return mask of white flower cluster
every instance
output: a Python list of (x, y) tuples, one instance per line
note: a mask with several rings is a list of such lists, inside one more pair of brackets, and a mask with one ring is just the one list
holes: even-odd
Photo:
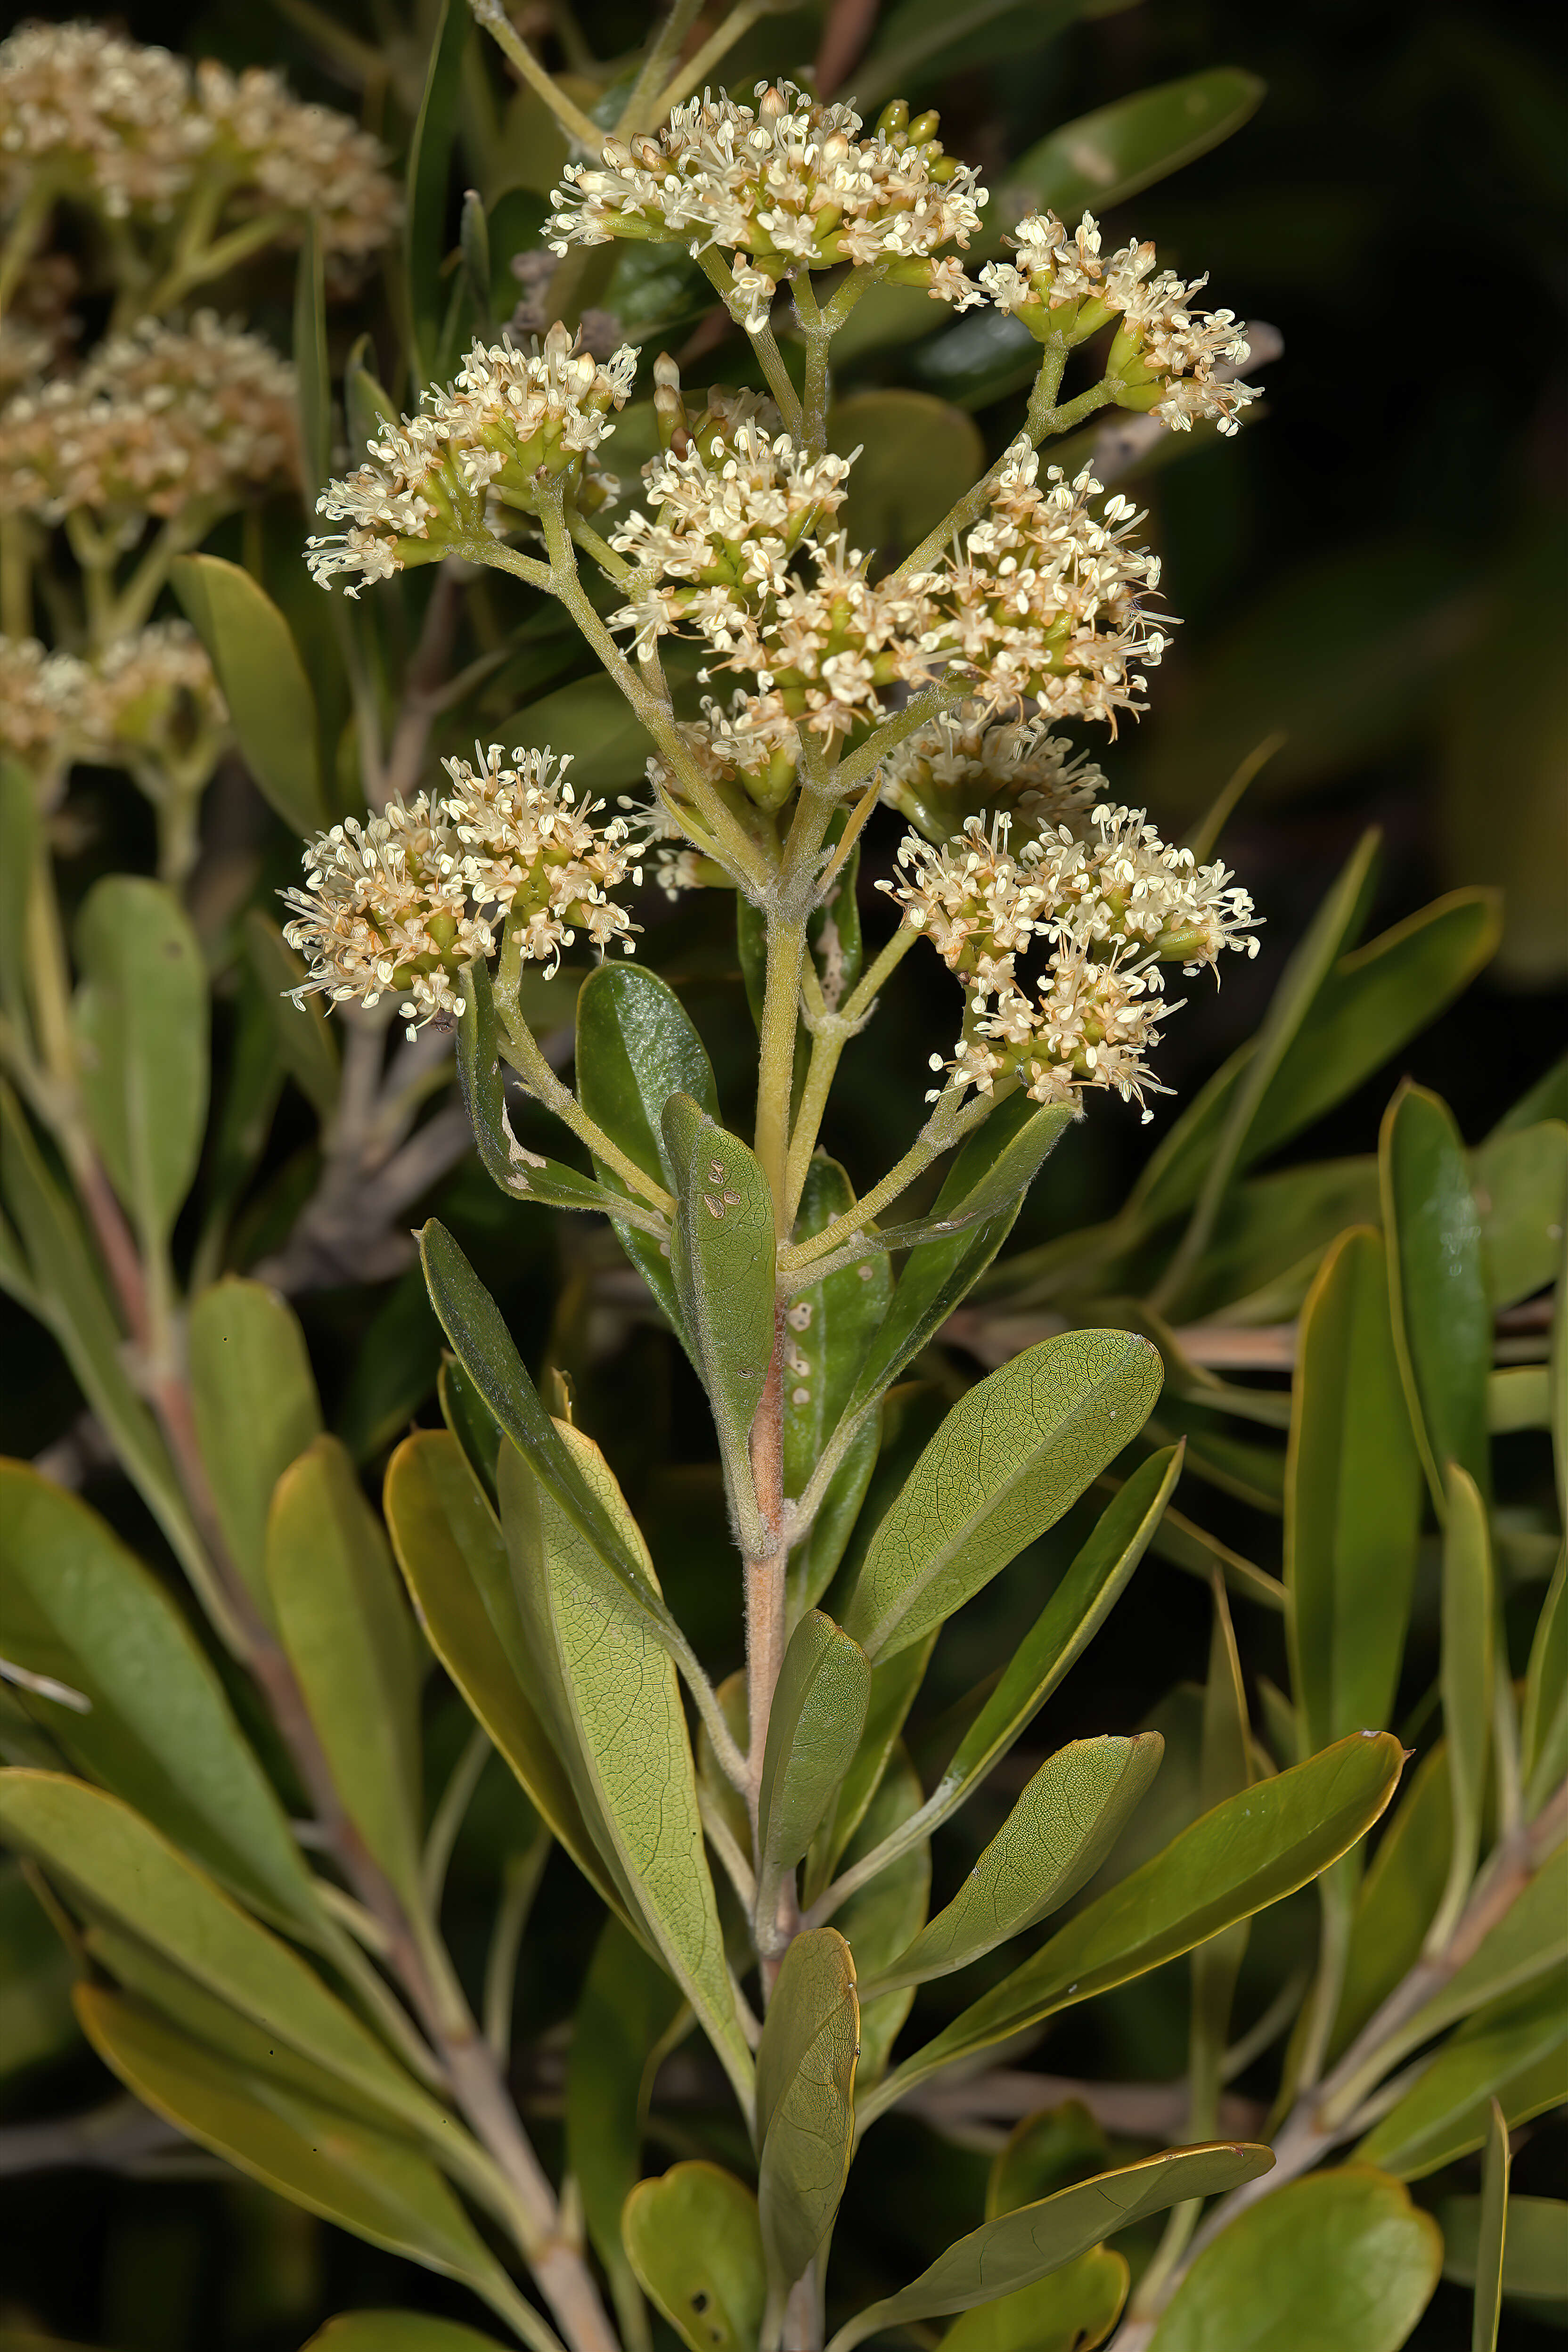
[(35, 640), (0, 638), (0, 746), (41, 774), (56, 771), (70, 761), (129, 766), (134, 772), (209, 770), (227, 728), (227, 712), (205, 651), (186, 623), (166, 620), (118, 640), (91, 661), (64, 650), (47, 651)]
[(162, 48), (137, 45), (92, 24), (26, 25), (0, 43), (0, 211), (10, 212), (37, 185), (98, 205), (110, 219), (164, 220), (200, 183), (212, 207), (214, 226), (233, 225), (258, 212), (283, 211), (299, 222), (313, 214), (328, 251), (359, 257), (384, 243), (395, 223), (398, 200), (378, 144), (340, 112), (294, 100), (279, 76), (258, 68), (236, 76), (210, 60), (195, 68)]
[(346, 531), (310, 539), (308, 562), (318, 583), (325, 587), (337, 572), (362, 575), (349, 594), (412, 563), (434, 561), (488, 529), (491, 516), (505, 530), (510, 513), (538, 513), (538, 475), (564, 476), (580, 492), (595, 451), (615, 429), (609, 412), (622, 408), (635, 381), (637, 352), (626, 345), (600, 364), (558, 323), (528, 350), (475, 342), (451, 388), (432, 388), (422, 394), (419, 412), (367, 446), (371, 461), (324, 488), (317, 502), (317, 512), (350, 526)]
[(419, 1023), (462, 1014), (464, 967), (496, 953), (503, 927), (517, 940), (523, 960), (544, 962), (552, 972), (581, 928), (601, 950), (616, 939), (630, 954), (636, 925), (607, 892), (628, 879), (640, 884), (637, 848), (622, 819), (595, 824), (602, 803), (578, 797), (565, 776), (570, 756), (517, 749), (506, 766), (500, 746), (490, 746), (475, 765), (449, 759), (450, 791), (435, 800), (422, 793), (408, 805), (397, 800), (365, 824), (349, 819), (308, 844), (303, 854), (308, 887), (282, 893), (292, 913), (283, 933), (289, 946), (310, 958), (309, 977), (292, 993), (297, 1003), (314, 992), (374, 1006), (386, 992), (397, 993), (411, 1037)]
[(1085, 716), (1114, 728), (1120, 709), (1138, 709), (1146, 680), (1131, 665), (1159, 663), (1167, 639), (1143, 609), (1142, 599), (1159, 587), (1160, 562), (1134, 541), (1142, 515), (1123, 495), (1112, 495), (1096, 513), (1101, 487), (1087, 467), (1069, 482), (1059, 467), (1048, 467), (1042, 489), (1037, 452), (1022, 437), (1013, 444), (992, 488), (987, 513), (938, 567), (908, 582), (929, 606), (921, 644), (932, 667), (961, 667), (973, 677), (974, 695), (994, 709), (1032, 699), (1049, 719)]
[(1215, 418), (1223, 435), (1236, 432), (1237, 414), (1258, 395), (1256, 388), (1230, 378), (1250, 355), (1247, 343), (1230, 310), (1203, 311), (1192, 305), (1207, 278), (1184, 282), (1170, 271), (1157, 271), (1154, 245), (1134, 242), (1102, 258), (1100, 226), (1087, 211), (1075, 233), (1050, 212), (1027, 215), (1015, 229), (1016, 262), (986, 264), (979, 276), (994, 307), (1018, 317), (1039, 340), (1076, 344), (1117, 318), (1121, 320), (1106, 370), (1121, 384), (1116, 404), (1153, 414), (1175, 430), (1187, 430), (1195, 419)]
[(117, 524), (148, 512), (167, 518), (199, 504), (218, 512), (298, 473), (294, 372), (258, 337), (223, 325), (213, 312), (200, 312), (186, 329), (149, 321), (100, 345), (79, 372), (16, 394), (0, 411), (0, 511), (29, 511), (52, 523), (83, 509)]
[(1008, 723), (994, 721), (983, 702), (966, 701), (904, 738), (881, 764), (882, 799), (931, 842), (945, 842), (960, 833), (970, 818), (1001, 808), (1010, 816), (1013, 840), (1018, 844), (1082, 817), (1106, 795), (1108, 787), (1100, 769), (1065, 738), (1051, 735), (1043, 718)]
[(637, 559), (663, 583), (653, 593), (675, 621), (686, 614), (701, 589), (778, 596), (785, 591), (787, 560), (819, 520), (832, 517), (843, 501), (851, 460), (829, 453), (813, 461), (785, 436), (773, 436), (755, 422), (745, 422), (728, 438), (715, 431), (702, 447), (689, 438), (683, 455), (671, 449), (644, 469), (653, 515), (636, 510), (611, 537), (612, 547)]
[(964, 309), (983, 299), (954, 257), (937, 257), (944, 243), (966, 247), (987, 197), (975, 172), (942, 153), (934, 112), (911, 122), (902, 103), (887, 108), (869, 137), (851, 106), (821, 104), (791, 83), (757, 84), (755, 110), (708, 92), (676, 110), (661, 131), (626, 142), (606, 138), (598, 165), (568, 164), (549, 227), (553, 250), (619, 237), (684, 243), (695, 254), (716, 245), (733, 255), (735, 315), (752, 333), (763, 330), (780, 279), (796, 271), (877, 264), (892, 281), (923, 286), (934, 299)]
[[(965, 990), (963, 1031), (951, 1060), (931, 1059), (954, 1086), (992, 1093), (1000, 1080), (1016, 1081), (1040, 1103), (1074, 1101), (1087, 1087), (1110, 1088), (1140, 1102), (1154, 1086), (1146, 1060), (1167, 1013), (1160, 965), (1177, 961), (1189, 972), (1215, 964), (1224, 949), (1257, 953), (1252, 902), (1223, 865), (1197, 866), (1191, 851), (1166, 845), (1142, 814), (1102, 802), (1090, 813), (1087, 832), (1045, 827), (1013, 853), (1008, 815), (970, 816), (959, 835), (939, 845), (910, 834), (899, 850), (900, 877), (879, 884), (902, 909), (905, 923), (926, 935)], [(1044, 979), (1036, 986), (1018, 966), (1042, 942)]]

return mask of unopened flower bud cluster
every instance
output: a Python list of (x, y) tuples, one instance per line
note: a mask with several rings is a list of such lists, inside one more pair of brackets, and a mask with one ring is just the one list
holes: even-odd
[(663, 129), (631, 140), (605, 139), (599, 164), (568, 164), (548, 230), (554, 251), (620, 238), (683, 243), (694, 253), (717, 246), (732, 255), (734, 315), (753, 333), (763, 329), (780, 278), (795, 270), (875, 265), (892, 281), (923, 286), (934, 299), (963, 310), (982, 299), (953, 257), (937, 257), (942, 245), (967, 246), (987, 196), (975, 172), (942, 153), (934, 113), (911, 121), (901, 102), (888, 108), (868, 137), (858, 114), (847, 104), (823, 105), (788, 81), (755, 86), (755, 109), (708, 93), (676, 109)]
[(450, 786), (441, 794), (390, 803), (382, 816), (337, 824), (305, 846), (306, 887), (282, 893), (291, 911), (284, 939), (309, 960), (309, 976), (293, 993), (297, 1003), (312, 992), (374, 1006), (385, 993), (397, 995), (411, 1036), (421, 1023), (462, 1014), (464, 970), (496, 952), (505, 928), (524, 959), (554, 969), (581, 929), (601, 951), (617, 940), (630, 954), (637, 928), (609, 891), (641, 879), (637, 845), (620, 818), (598, 823), (602, 803), (578, 796), (565, 775), (570, 755), (516, 749), (508, 764), (500, 746), (490, 746), (475, 765), (456, 759), (445, 761)]
[(182, 329), (150, 320), (101, 344), (79, 372), (18, 394), (0, 410), (0, 512), (29, 511), (52, 523), (83, 509), (116, 527), (150, 512), (167, 519), (196, 505), (221, 511), (298, 475), (294, 372), (258, 337), (226, 326), (206, 310)]
[(1076, 345), (1118, 319), (1120, 322), (1106, 365), (1118, 406), (1151, 413), (1175, 430), (1188, 430), (1195, 420), (1215, 419), (1222, 435), (1236, 433), (1237, 415), (1258, 395), (1256, 388), (1228, 378), (1249, 357), (1249, 347), (1231, 310), (1199, 310), (1192, 301), (1207, 278), (1184, 282), (1170, 271), (1158, 271), (1154, 244), (1133, 242), (1102, 258), (1100, 226), (1087, 211), (1075, 232), (1050, 212), (1028, 215), (1014, 231), (1016, 261), (986, 264), (979, 278), (994, 306), (1020, 319), (1039, 341)]
[[(1036, 824), (1015, 852), (1009, 814), (971, 815), (957, 836), (939, 845), (910, 834), (899, 850), (900, 877), (879, 884), (902, 909), (905, 922), (926, 935), (966, 992), (964, 1027), (952, 1060), (931, 1059), (955, 1087), (991, 1093), (1001, 1081), (1015, 1081), (1040, 1103), (1074, 1101), (1087, 1087), (1110, 1088), (1140, 1102), (1154, 1086), (1147, 1060), (1167, 1013), (1160, 965), (1177, 962), (1188, 972), (1215, 965), (1223, 950), (1257, 953), (1252, 902), (1221, 863), (1198, 866), (1191, 850), (1167, 845), (1141, 813), (1101, 802), (1074, 821)], [(1036, 985), (1018, 968), (1039, 942), (1044, 978)]]
[(296, 226), (313, 215), (326, 252), (358, 258), (384, 245), (395, 224), (398, 200), (379, 145), (342, 113), (296, 100), (277, 74), (257, 67), (236, 75), (213, 60), (193, 67), (162, 48), (138, 45), (91, 24), (46, 25), (26, 24), (0, 44), (0, 213), (11, 212), (38, 185), (96, 206), (110, 220), (165, 221), (199, 185), (218, 225), (234, 226), (258, 213), (286, 214)]
[(310, 540), (308, 562), (318, 583), (325, 587), (338, 572), (358, 575), (348, 594), (413, 564), (435, 561), (492, 527), (506, 530), (513, 516), (537, 514), (541, 478), (564, 478), (580, 498), (594, 453), (615, 429), (610, 412), (623, 407), (635, 378), (637, 352), (625, 346), (600, 364), (559, 323), (530, 349), (475, 342), (450, 388), (426, 391), (417, 413), (368, 445), (368, 462), (321, 492), (316, 510), (349, 529)]

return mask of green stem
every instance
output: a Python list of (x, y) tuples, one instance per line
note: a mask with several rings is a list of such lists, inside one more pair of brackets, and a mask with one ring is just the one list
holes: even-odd
[(982, 1123), (994, 1106), (988, 1097), (977, 1096), (961, 1107), (959, 1096), (947, 1090), (913, 1144), (888, 1174), (849, 1210), (805, 1243), (781, 1247), (777, 1259), (781, 1274), (794, 1275), (825, 1256), (858, 1233), (904, 1192), (941, 1155)]
[(742, 0), (702, 45), (679, 68), (656, 97), (649, 110), (652, 121), (657, 123), (701, 84), (703, 78), (768, 9), (771, 0)]
[[(787, 371), (771, 325), (766, 325), (759, 331), (745, 329), (780, 411), (784, 428), (797, 442), (803, 442), (805, 430), (802, 404)], [(710, 246), (697, 254), (698, 262), (722, 299), (732, 319), (736, 315), (731, 307), (735, 277), (715, 247)]]
[(500, 0), (468, 0), (475, 20), (489, 33), (530, 88), (542, 100), (563, 129), (588, 155), (598, 156), (605, 134), (558, 86), (522, 40)]
[(662, 92), (679, 59), (680, 48), (700, 10), (703, 0), (674, 0), (668, 15), (650, 42), (638, 75), (616, 126), (616, 134), (622, 139), (654, 127), (660, 119)]
[(532, 1034), (513, 1007), (508, 1011), (499, 980), (496, 998), (508, 1033), (500, 1045), (502, 1057), (522, 1077), (526, 1086), (604, 1164), (667, 1218), (674, 1215), (675, 1203), (670, 1197), (597, 1126), (546, 1061)]
[(605, 539), (579, 515), (574, 513), (565, 517), (567, 528), (574, 541), (592, 556), (601, 571), (619, 585), (626, 585), (638, 580), (638, 569), (616, 552)]
[(790, 1116), (802, 965), (806, 943), (806, 919), (784, 919), (770, 912), (768, 920), (766, 976), (759, 1057), (754, 1149), (773, 1190), (778, 1234), (786, 1237), (791, 1221), (786, 1192)]
[(195, 289), (236, 268), (259, 249), (285, 236), (298, 215), (281, 207), (236, 228), (182, 264), (175, 264), (129, 317), (117, 317), (117, 326), (128, 325), (136, 314), (159, 314), (174, 306)]
[(833, 329), (826, 322), (816, 297), (808, 268), (803, 268), (793, 282), (793, 296), (805, 350), (805, 372), (802, 396), (803, 442), (807, 455), (814, 459), (821, 457), (826, 447), (826, 431), (829, 385), (828, 362)]

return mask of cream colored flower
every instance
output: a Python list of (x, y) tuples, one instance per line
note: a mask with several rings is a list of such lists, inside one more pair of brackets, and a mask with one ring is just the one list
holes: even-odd
[(88, 675), (85, 666), (67, 656), (50, 656), (37, 639), (0, 636), (0, 749), (38, 774), (57, 769), (65, 754), (66, 713), (79, 695)]
[(596, 450), (615, 429), (610, 412), (623, 407), (635, 380), (637, 352), (625, 346), (605, 363), (597, 363), (559, 322), (531, 350), (475, 342), (451, 386), (424, 393), (419, 412), (367, 446), (371, 462), (329, 485), (317, 500), (317, 512), (350, 526), (346, 531), (310, 539), (308, 562), (323, 588), (338, 572), (363, 575), (347, 593), (355, 597), (365, 582), (390, 576), (408, 564), (433, 561), (494, 529), (508, 529), (512, 516), (537, 514), (540, 473), (564, 479), (580, 494)]
[(631, 954), (636, 925), (607, 892), (630, 881), (641, 884), (640, 847), (620, 817), (596, 825), (604, 803), (577, 794), (565, 774), (572, 755), (517, 749), (504, 765), (501, 746), (491, 745), (479, 768), (454, 758), (444, 762), (451, 783), (445, 808), (464, 849), (463, 877), (477, 905), (500, 907), (523, 943), (523, 957), (557, 966), (562, 948), (573, 944), (580, 929), (601, 952), (616, 940)]
[(967, 245), (987, 196), (974, 172), (942, 154), (932, 113), (910, 123), (902, 103), (886, 109), (869, 137), (853, 107), (820, 104), (791, 83), (757, 84), (755, 110), (708, 92), (676, 109), (663, 130), (630, 141), (605, 140), (600, 163), (567, 165), (549, 229), (554, 251), (616, 237), (681, 242), (696, 253), (714, 245), (733, 255), (735, 316), (754, 333), (763, 327), (779, 281), (790, 274), (849, 263), (879, 266), (893, 281), (924, 286), (934, 299), (963, 309), (983, 299), (952, 260), (934, 258), (943, 244)]
[(204, 59), (195, 67), (194, 101), (211, 135), (205, 154), (205, 177), (225, 184), (226, 214), (236, 219), (278, 210), (314, 220), (325, 254), (359, 261), (384, 246), (397, 225), (401, 205), (380, 143), (339, 111), (294, 99), (279, 74), (257, 66), (234, 74), (215, 60)]
[(139, 777), (174, 778), (194, 788), (208, 777), (226, 740), (229, 716), (205, 650), (193, 630), (184, 622), (165, 620), (118, 641), (88, 665), (63, 655), (51, 656), (51, 665), (68, 664), (68, 671), (50, 686), (68, 714), (77, 757), (127, 766)]
[(223, 326), (213, 312), (201, 312), (184, 329), (150, 321), (101, 345), (79, 373), (16, 395), (0, 412), (0, 512), (26, 510), (52, 522), (82, 509), (117, 527), (147, 513), (169, 518), (196, 505), (216, 513), (296, 475), (297, 429), (293, 372), (258, 337)]
[(1074, 826), (1106, 795), (1106, 781), (1099, 767), (1064, 738), (1050, 734), (1043, 718), (1018, 722), (995, 720), (981, 702), (968, 700), (906, 737), (882, 762), (882, 797), (931, 842), (945, 843), (963, 831), (968, 820), (1001, 809), (1011, 818), (1011, 840), (1016, 846), (1064, 824)]

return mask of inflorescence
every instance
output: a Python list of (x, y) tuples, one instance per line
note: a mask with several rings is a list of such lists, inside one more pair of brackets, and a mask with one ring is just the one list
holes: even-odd
[(491, 745), (478, 762), (447, 760), (449, 790), (390, 803), (381, 816), (345, 821), (307, 844), (303, 856), (308, 887), (282, 893), (291, 913), (284, 939), (310, 960), (309, 977), (292, 993), (297, 1003), (314, 992), (374, 1007), (385, 993), (397, 994), (411, 1038), (418, 1024), (462, 1014), (464, 969), (498, 952), (503, 928), (521, 958), (553, 970), (580, 930), (601, 952), (616, 940), (631, 954), (637, 926), (610, 892), (628, 882), (640, 885), (639, 845), (622, 818), (597, 823), (603, 803), (578, 795), (565, 775), (571, 756), (519, 748), (506, 765), (501, 747)]

